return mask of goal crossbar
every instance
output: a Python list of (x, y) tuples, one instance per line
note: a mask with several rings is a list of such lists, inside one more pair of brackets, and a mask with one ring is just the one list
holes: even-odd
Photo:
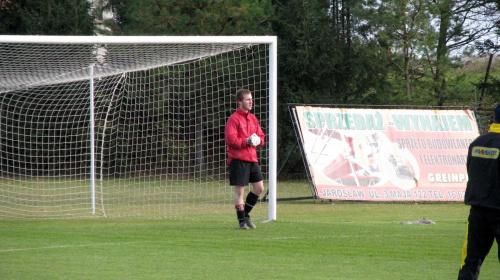
[(277, 44), (277, 36), (55, 36), (23, 35), (0, 35), (0, 42), (5, 43), (24, 43), (28, 44), (32, 43), (47, 44), (132, 44), (216, 44)]

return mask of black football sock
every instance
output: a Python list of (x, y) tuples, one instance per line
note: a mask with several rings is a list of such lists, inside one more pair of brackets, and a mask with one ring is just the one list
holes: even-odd
[(254, 192), (249, 192), (247, 196), (245, 206), (244, 205), (245, 215), (249, 217), (248, 213), (249, 214), (256, 204), (259, 196), (253, 193)]
[(244, 222), (245, 220), (245, 216), (244, 205), (242, 204), (240, 205), (236, 205), (235, 207), (238, 221), (240, 222)]

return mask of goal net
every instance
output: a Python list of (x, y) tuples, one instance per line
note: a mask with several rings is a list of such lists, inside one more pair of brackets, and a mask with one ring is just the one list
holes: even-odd
[(238, 88), (249, 88), (255, 97), (253, 113), (257, 116), (266, 135), (266, 146), (259, 150), (260, 163), (271, 195), (269, 202), (257, 204), (252, 217), (275, 220), (276, 148), (276, 38), (271, 36), (239, 37), (119, 37), (0, 36), (0, 218), (123, 217), (195, 218), (204, 216), (234, 218), (233, 189), (229, 186), (224, 137), (224, 124), (236, 107), (234, 95)]

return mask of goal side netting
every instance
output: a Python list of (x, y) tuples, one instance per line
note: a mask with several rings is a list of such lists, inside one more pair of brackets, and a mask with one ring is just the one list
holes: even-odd
[(122, 217), (195, 218), (203, 217), (236, 219), (233, 204), (234, 190), (229, 186), (224, 129), (225, 121), (236, 108), (234, 94), (239, 87), (251, 89), (254, 99), (253, 113), (258, 117), (266, 136), (266, 146), (258, 151), (266, 187), (275, 195), (267, 202), (258, 204), (252, 216), (262, 220), (275, 219), (276, 147), (276, 38), (271, 36), (241, 37), (140, 37), (0, 36), (0, 218)]

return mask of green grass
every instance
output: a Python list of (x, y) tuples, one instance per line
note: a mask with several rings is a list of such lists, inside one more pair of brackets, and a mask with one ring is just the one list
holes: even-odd
[[(307, 201), (278, 203), (278, 221), (257, 223), (257, 229), (244, 231), (237, 229), (235, 214), (224, 219), (204, 220), (129, 219), (121, 218), (34, 220), (0, 220), (0, 279), (223, 279), (426, 279), (456, 279), (461, 258), (461, 249), (464, 237), (468, 207), (461, 204), (352, 204), (348, 203), (320, 204)], [(483, 267), (480, 279), (500, 279), (495, 246)], [(422, 217), (433, 220), (436, 225), (400, 225), (404, 221), (414, 221)]]

